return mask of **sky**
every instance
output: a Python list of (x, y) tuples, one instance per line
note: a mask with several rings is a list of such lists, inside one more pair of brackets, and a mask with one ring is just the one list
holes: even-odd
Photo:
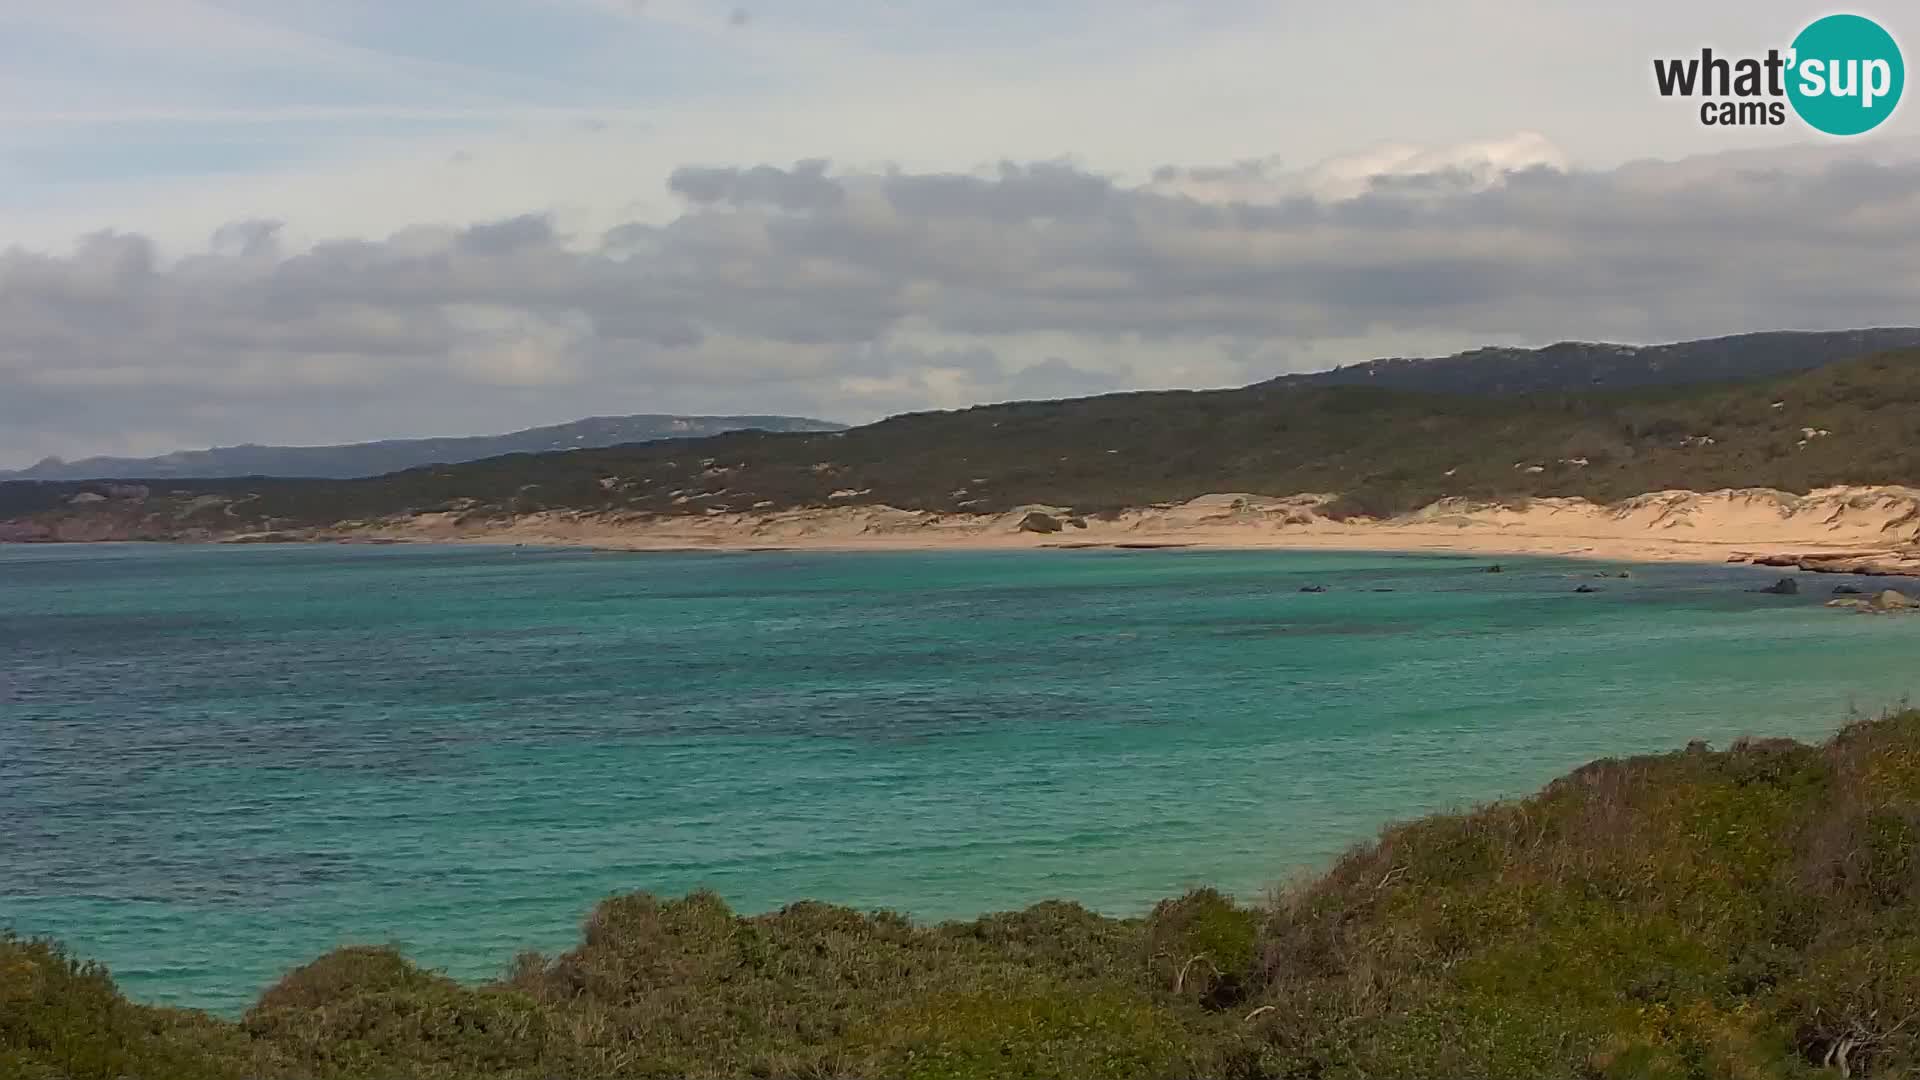
[[(303, 444), (503, 431), (601, 414), (786, 413), (859, 423), (903, 411), (1142, 388), (1226, 386), (1385, 355), (1439, 355), (1482, 344), (1540, 345), (1566, 339), (1650, 342), (1767, 329), (1920, 322), (1920, 123), (1910, 102), (1871, 134), (1836, 140), (1803, 126), (1704, 128), (1693, 103), (1658, 97), (1654, 57), (1763, 54), (1830, 9), (1791, 3), (1294, 0), (106, 0), (0, 0), (0, 469), (54, 455), (143, 454), (244, 442)], [(1862, 7), (1897, 36), (1920, 14)]]

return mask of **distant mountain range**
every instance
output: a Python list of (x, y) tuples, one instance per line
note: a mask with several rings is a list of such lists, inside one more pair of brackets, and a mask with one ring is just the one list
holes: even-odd
[(390, 440), (329, 446), (266, 446), (252, 444), (173, 453), (151, 458), (92, 457), (70, 462), (50, 457), (22, 471), (0, 471), (0, 480), (184, 479), (262, 476), (340, 479), (375, 476), (429, 464), (456, 464), (510, 453), (535, 453), (596, 448), (670, 438), (695, 438), (749, 429), (777, 432), (830, 432), (843, 430), (845, 425), (811, 419), (780, 416), (682, 416), (647, 414), (615, 417), (595, 417), (564, 424), (532, 428), (501, 435)]
[(1900, 327), (1824, 332), (1762, 332), (1660, 345), (1642, 346), (1568, 341), (1536, 349), (1484, 347), (1440, 358), (1383, 358), (1324, 371), (1283, 376), (1270, 381), (1274, 385), (1360, 385), (1402, 390), (1496, 396), (1592, 389), (1613, 389), (1740, 380), (1788, 374), (1871, 353), (1920, 346), (1920, 328)]

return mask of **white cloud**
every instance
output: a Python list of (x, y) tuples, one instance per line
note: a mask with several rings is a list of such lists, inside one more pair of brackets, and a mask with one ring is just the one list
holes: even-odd
[(1540, 344), (1559, 339), (1665, 340), (1774, 327), (1838, 327), (1910, 320), (1920, 279), (1903, 238), (1920, 225), (1920, 158), (1831, 152), (1566, 170), (1539, 140), (1521, 138), (1346, 160), (1328, 169), (1180, 168), (1141, 185), (1055, 160), (959, 173), (840, 169), (818, 162), (673, 172), (677, 214), (571, 232), (546, 214), (519, 214), (466, 226), (406, 225), (382, 239), (289, 243), (271, 220), (236, 221), (187, 254), (132, 233), (94, 233), (57, 256), (14, 249), (0, 260), (0, 460), (174, 448), (130, 445), (134, 430), (209, 442), (312, 441), (509, 428), (619, 411), (784, 412), (858, 421), (901, 410), (1140, 387), (1219, 386), (1382, 355), (1435, 354), (1483, 343)]
[(1902, 240), (1920, 219), (1912, 109), (1868, 140), (1795, 146), (1799, 129), (1712, 132), (1651, 88), (1651, 57), (1780, 44), (1808, 15), (1790, 3), (1557, 5), (1491, 0), (1442, 5), (1052, 0), (1020, 5), (868, 0), (745, 2), (753, 18), (734, 26), (735, 0), (338, 0), (107, 0), (0, 10), (0, 39), (15, 44), (0, 78), (0, 234), (18, 247), (0, 255), (0, 459), (171, 448), (179, 441), (308, 441), (506, 428), (612, 410), (792, 411), (859, 420), (897, 409), (1130, 386), (1215, 385), (1368, 357), (1577, 336), (1648, 339), (1781, 326), (1901, 320), (1917, 286)]

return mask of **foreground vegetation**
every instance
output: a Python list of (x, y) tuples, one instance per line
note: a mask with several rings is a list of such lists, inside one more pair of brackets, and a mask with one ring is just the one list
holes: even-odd
[(1391, 827), (1317, 881), (1259, 904), (1238, 904), (1207, 890), (1162, 903), (1143, 919), (1107, 919), (1065, 902), (935, 928), (808, 902), (754, 918), (737, 916), (712, 894), (667, 901), (639, 893), (606, 900), (587, 920), (579, 947), (555, 958), (524, 954), (496, 984), (460, 986), (384, 948), (342, 948), (288, 974), (237, 1022), (127, 1003), (106, 974), (43, 942), (0, 938), (0, 1076), (33, 1078), (306, 1077), (868, 1077), (1613, 1078), (1909, 1076), (1920, 1070), (1920, 712), (1852, 724), (1820, 748), (1779, 740), (1589, 764), (1530, 798)]
[(573, 452), (507, 456), (359, 480), (156, 481), (141, 498), (120, 498), (113, 485), (0, 483), (1, 538), (60, 534), (70, 538), (195, 539), (241, 532), (317, 528), (425, 511), (450, 512), (469, 522), (549, 510), (636, 515), (700, 514), (873, 503), (940, 512), (998, 512), (1037, 502), (1091, 514), (1224, 492), (1344, 494), (1343, 513), (1391, 514), (1451, 495), (1495, 499), (1569, 494), (1607, 501), (1668, 488), (1770, 487), (1799, 492), (1830, 484), (1920, 484), (1920, 349), (1837, 363), (1793, 376), (1745, 383), (1489, 397), (1338, 386), (1266, 384), (1230, 391), (1141, 393), (908, 415), (834, 434), (740, 433)]

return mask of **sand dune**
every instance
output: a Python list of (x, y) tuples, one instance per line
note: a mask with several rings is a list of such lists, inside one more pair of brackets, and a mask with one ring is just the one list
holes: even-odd
[[(1033, 506), (993, 515), (949, 514), (866, 506), (670, 517), (543, 513), (485, 526), (457, 524), (451, 515), (418, 515), (357, 530), (358, 535), (391, 539), (570, 545), (632, 550), (1035, 548), (1108, 545), (1381, 550), (1426, 550), (1496, 554), (1547, 554), (1641, 561), (1723, 561), (1731, 559), (1867, 559), (1888, 572), (1920, 573), (1920, 490), (1902, 487), (1836, 487), (1798, 495), (1767, 489), (1654, 492), (1605, 506), (1573, 497), (1490, 503), (1451, 498), (1396, 518), (1333, 520), (1325, 514), (1330, 495), (1214, 494), (1179, 504), (1141, 508), (1109, 517), (1075, 518), (1067, 508)], [(1037, 510), (1062, 524), (1058, 532), (1023, 532), (1020, 523)]]

